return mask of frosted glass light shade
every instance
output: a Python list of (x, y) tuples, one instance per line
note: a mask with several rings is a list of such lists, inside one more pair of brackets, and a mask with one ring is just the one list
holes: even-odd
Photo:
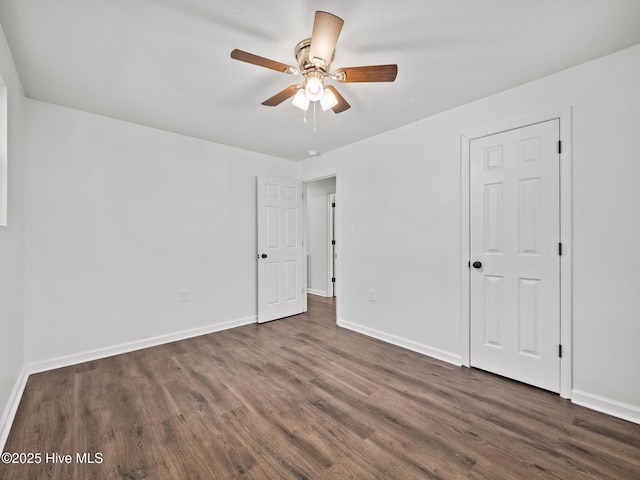
[(306, 95), (309, 100), (313, 101), (317, 101), (321, 99), (323, 94), (323, 88), (322, 79), (315, 77), (311, 77), (307, 79), (305, 90)]
[(295, 106), (300, 109), (305, 111), (309, 108), (310, 101), (307, 97), (304, 90), (300, 89), (301, 90), (298, 90), (294, 97), (292, 102), (294, 106)]
[(321, 98), (320, 101), (321, 106), (324, 111), (334, 107), (338, 102), (338, 100), (330, 89), (325, 89)]

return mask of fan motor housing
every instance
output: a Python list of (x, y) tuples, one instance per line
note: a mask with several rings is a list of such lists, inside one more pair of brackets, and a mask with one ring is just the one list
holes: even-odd
[(319, 71), (325, 74), (329, 71), (330, 65), (335, 56), (335, 49), (333, 52), (331, 58), (331, 62), (327, 63), (319, 64), (314, 63), (309, 57), (311, 42), (311, 38), (307, 38), (299, 42), (295, 47), (294, 51), (300, 71), (303, 75), (312, 71)]

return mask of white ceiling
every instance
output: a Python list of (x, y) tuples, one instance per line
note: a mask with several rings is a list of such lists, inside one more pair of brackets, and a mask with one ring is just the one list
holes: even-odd
[[(291, 160), (307, 159), (309, 150), (328, 151), (613, 52), (640, 43), (640, 0), (186, 0), (1, 0), (0, 20), (28, 97)], [(332, 68), (351, 66), (397, 63), (399, 70), (396, 82), (335, 84), (352, 108), (341, 114), (317, 110), (315, 133), (311, 108), (305, 125), (302, 112), (287, 101), (276, 107), (266, 107), (259, 104), (299, 78), (230, 59), (234, 47), (295, 66), (293, 50), (297, 42), (310, 36), (315, 10), (325, 10), (345, 20)]]

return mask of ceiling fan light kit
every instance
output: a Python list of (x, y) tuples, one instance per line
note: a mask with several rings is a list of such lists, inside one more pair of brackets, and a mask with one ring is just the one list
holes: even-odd
[(299, 42), (293, 50), (299, 67), (288, 65), (236, 49), (231, 52), (230, 58), (288, 74), (300, 74), (304, 77), (302, 83), (292, 85), (261, 103), (267, 106), (276, 106), (293, 96), (293, 105), (305, 111), (309, 108), (310, 102), (319, 102), (323, 110), (331, 109), (336, 113), (340, 113), (350, 108), (349, 104), (333, 85), (325, 85), (326, 78), (342, 83), (361, 82), (393, 82), (397, 75), (397, 64), (342, 68), (331, 74), (330, 67), (335, 55), (335, 47), (344, 22), (341, 18), (326, 12), (318, 11), (315, 14), (312, 37)]
[(325, 111), (337, 105), (338, 101), (336, 97), (330, 89), (324, 89), (322, 97), (320, 100), (321, 108)]
[(320, 100), (322, 96), (324, 88), (323, 81), (323, 75), (319, 72), (313, 71), (308, 73), (306, 77), (305, 88), (305, 93), (309, 100), (314, 102)]
[(299, 89), (294, 96), (292, 103), (294, 106), (302, 110), (306, 111), (309, 107), (310, 101), (303, 89)]

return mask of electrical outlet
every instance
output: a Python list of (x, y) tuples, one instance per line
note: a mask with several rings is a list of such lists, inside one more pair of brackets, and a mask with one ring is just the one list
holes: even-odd
[(188, 302), (189, 300), (189, 291), (186, 289), (181, 289), (183, 290), (179, 290), (179, 301), (182, 302)]
[(369, 293), (369, 301), (374, 302), (376, 302), (376, 290), (370, 290)]

